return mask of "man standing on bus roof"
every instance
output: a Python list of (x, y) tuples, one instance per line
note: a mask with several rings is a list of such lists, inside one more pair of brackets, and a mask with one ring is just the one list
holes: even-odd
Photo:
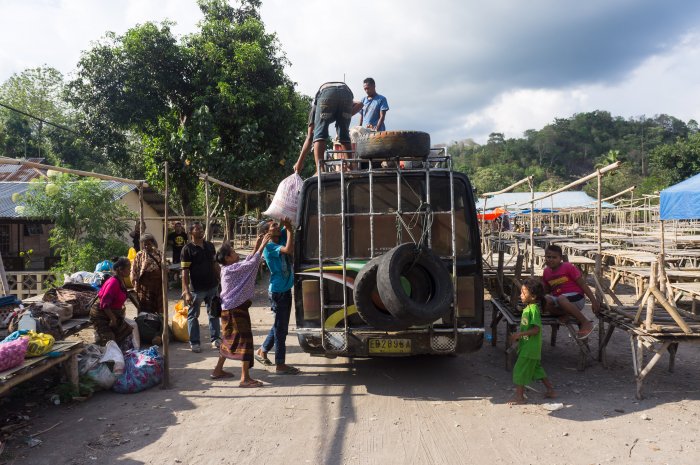
[[(294, 172), (300, 175), (303, 168), (305, 157), (313, 148), (315, 128), (316, 108), (316, 97), (312, 103), (307, 122), (307, 135), (304, 142), (297, 161), (294, 166)], [(361, 111), (362, 107), (362, 103), (359, 101), (352, 101), (351, 112), (351, 116)], [(338, 127), (338, 122), (336, 122), (336, 131), (340, 134)], [(323, 149), (321, 153), (325, 150), (325, 141), (324, 139)], [(318, 158), (316, 158), (316, 166), (318, 169)]]
[(363, 88), (368, 95), (362, 99), (363, 108), (360, 114), (360, 125), (378, 131), (386, 131), (385, 124), (384, 124), (386, 113), (389, 109), (388, 103), (385, 97), (377, 93), (375, 89), (375, 82), (373, 78), (369, 77), (363, 81)]

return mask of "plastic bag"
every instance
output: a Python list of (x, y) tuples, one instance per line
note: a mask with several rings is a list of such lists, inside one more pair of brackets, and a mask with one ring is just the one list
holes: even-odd
[(109, 260), (102, 260), (104, 261), (98, 263), (95, 268), (94, 272), (112, 272), (113, 270), (113, 262)]
[(80, 375), (84, 375), (98, 364), (105, 352), (105, 347), (94, 344), (88, 344), (78, 356), (78, 367)]
[(105, 352), (99, 360), (99, 362), (113, 362), (114, 364), (113, 370), (112, 370), (114, 374), (119, 375), (124, 372), (125, 364), (124, 356), (116, 343), (116, 342), (110, 340), (106, 343), (105, 348)]
[(118, 377), (112, 388), (115, 392), (122, 393), (133, 393), (142, 391), (160, 383), (163, 375), (163, 359), (155, 346), (145, 350), (128, 350), (124, 356), (125, 360), (125, 372)]
[(99, 363), (91, 369), (85, 375), (94, 382), (98, 386), (103, 389), (108, 390), (112, 388), (115, 383), (117, 379), (117, 375), (112, 372), (109, 367), (107, 363)]
[(55, 340), (52, 335), (44, 333), (39, 333), (32, 331), (28, 331), (27, 335), (29, 339), (26, 354), (26, 358), (41, 356), (49, 352), (53, 347)]
[(137, 323), (133, 320), (128, 318), (124, 318), (125, 322), (132, 327), (132, 333), (131, 335), (134, 348), (138, 350), (141, 346), (140, 335)]
[[(142, 343), (151, 345), (154, 340), (161, 340), (161, 336), (163, 332), (163, 317), (159, 314), (154, 313), (142, 312), (135, 319), (138, 326), (139, 336)], [(157, 342), (155, 345), (159, 345)]]
[(270, 217), (281, 220), (288, 217), (295, 225), (300, 190), (303, 184), (303, 179), (295, 173), (286, 178), (279, 184), (271, 204), (263, 214)]
[(172, 331), (175, 339), (181, 342), (189, 342), (189, 335), (187, 321), (188, 307), (184, 305), (184, 301), (180, 300), (175, 305), (175, 312), (172, 323)]
[(0, 343), (0, 372), (16, 367), (22, 364), (24, 360), (29, 342), (29, 338), (25, 337), (19, 337), (15, 339), (7, 342)]

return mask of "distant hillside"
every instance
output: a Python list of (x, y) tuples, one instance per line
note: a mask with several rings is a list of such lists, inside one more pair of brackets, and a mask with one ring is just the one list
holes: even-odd
[[(470, 139), (450, 144), (448, 149), (454, 158), (457, 169), (468, 174), (478, 192), (499, 190), (528, 175), (533, 175), (537, 190), (550, 190), (594, 171), (597, 166), (603, 166), (618, 160), (623, 162), (622, 168), (613, 176), (606, 178), (604, 185), (605, 195), (610, 195), (632, 185), (638, 185), (637, 194), (653, 192), (700, 172), (700, 138), (697, 121), (693, 120), (686, 122), (665, 114), (649, 118), (627, 119), (615, 117), (605, 110), (576, 114), (569, 118), (559, 119), (539, 130), (532, 129), (525, 132), (522, 138), (505, 139), (502, 133), (492, 133), (486, 145), (479, 145)], [(585, 189), (591, 194), (596, 188), (589, 186)]]

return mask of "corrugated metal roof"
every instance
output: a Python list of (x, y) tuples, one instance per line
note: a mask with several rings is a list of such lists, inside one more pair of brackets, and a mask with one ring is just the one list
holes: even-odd
[[(0, 219), (17, 219), (23, 217), (15, 212), (15, 207), (18, 205), (12, 201), (13, 194), (17, 193), (21, 194), (27, 191), (30, 184), (29, 182), (0, 182)], [(101, 181), (106, 188), (111, 190), (113, 194), (113, 200), (120, 199), (130, 192), (137, 189), (137, 186), (116, 181)], [(144, 202), (151, 206), (161, 217), (164, 213), (164, 197), (152, 189), (146, 187), (144, 190)], [(170, 210), (168, 215), (174, 215), (174, 211)]]
[[(535, 202), (535, 210), (550, 209), (558, 210), (578, 208), (595, 208), (597, 200), (582, 191), (568, 191), (559, 193), (547, 198)], [(517, 192), (501, 194), (488, 198), (486, 204), (487, 210), (491, 210), (497, 207), (503, 207), (512, 212), (516, 212), (530, 209), (531, 192)], [(477, 209), (483, 209), (484, 199), (480, 198), (477, 202)], [(534, 196), (536, 198), (546, 195), (548, 192), (535, 192)], [(612, 208), (615, 206), (607, 202), (602, 203), (603, 208)]]
[[(0, 182), (9, 181), (22, 182), (26, 182), (46, 174), (46, 170), (42, 170), (22, 165), (0, 164)], [(44, 158), (29, 158), (25, 161), (36, 163), (44, 163)]]

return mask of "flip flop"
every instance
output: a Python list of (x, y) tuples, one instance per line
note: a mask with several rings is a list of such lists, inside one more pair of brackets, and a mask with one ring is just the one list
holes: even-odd
[(254, 357), (256, 361), (257, 361), (264, 366), (272, 366), (273, 364), (271, 360), (269, 358), (261, 356), (255, 352)]
[(596, 329), (598, 324), (599, 323), (595, 322), (592, 327), (591, 330), (583, 334), (579, 331), (576, 338), (579, 340), (586, 340)]
[(290, 366), (285, 370), (281, 371), (274, 371), (275, 374), (280, 375), (296, 375), (300, 373), (301, 372), (298, 368)]
[(263, 387), (263, 383), (259, 380), (255, 380), (255, 381), (244, 383), (239, 383), (239, 387), (242, 388), (252, 388)]
[(210, 379), (215, 379), (213, 380), (222, 379), (231, 378), (235, 376), (233, 373), (228, 372), (224, 372), (223, 374), (218, 375), (210, 374)]

